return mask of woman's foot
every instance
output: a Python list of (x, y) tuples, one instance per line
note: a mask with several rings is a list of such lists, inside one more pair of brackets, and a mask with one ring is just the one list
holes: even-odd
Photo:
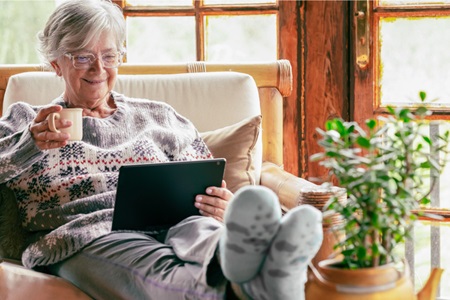
[(271, 243), (280, 226), (281, 210), (278, 199), (274, 192), (267, 188), (260, 186), (246, 186), (237, 191), (226, 210), (224, 219), (225, 229), (220, 241), (220, 260), (223, 272), (227, 279), (233, 282), (238, 283), (249, 281), (259, 272), (266, 256)]
[(306, 281), (307, 269), (308, 265), (319, 249), (323, 239), (322, 218), (322, 213), (315, 208), (309, 205), (301, 205), (291, 210), (285, 215), (281, 221), (281, 227), (273, 241), (264, 264), (258, 276), (253, 280), (247, 283), (241, 285), (246, 293), (253, 299), (288, 300), (294, 300), (304, 299), (304, 285)]

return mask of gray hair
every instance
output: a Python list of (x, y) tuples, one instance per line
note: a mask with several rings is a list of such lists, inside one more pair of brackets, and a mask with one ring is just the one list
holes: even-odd
[(83, 49), (99, 38), (104, 33), (112, 33), (115, 38), (118, 51), (124, 52), (124, 45), (126, 37), (126, 32), (124, 16), (120, 7), (108, 0), (67, 0), (57, 7), (49, 18), (43, 31), (39, 32), (38, 36), (39, 40), (39, 51), (44, 59), (44, 63), (48, 66), (60, 56), (67, 52), (71, 52)]

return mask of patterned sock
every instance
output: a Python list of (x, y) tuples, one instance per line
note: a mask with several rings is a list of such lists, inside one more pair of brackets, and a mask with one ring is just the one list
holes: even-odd
[(280, 227), (281, 211), (277, 196), (270, 189), (260, 186), (246, 186), (237, 191), (234, 197), (230, 202), (225, 213), (224, 221), (225, 225), (225, 229), (219, 244), (220, 259), (223, 273), (231, 282), (242, 282), (247, 281), (254, 277), (259, 271), (266, 256), (271, 242)]
[(281, 226), (271, 245), (267, 258), (258, 276), (250, 282), (242, 285), (244, 289), (253, 299), (288, 300), (297, 300), (304, 299), (304, 287), (307, 277), (307, 266), (319, 249), (323, 239), (322, 220), (322, 215), (320, 211), (309, 205), (302, 205), (291, 210), (285, 215), (281, 221)]

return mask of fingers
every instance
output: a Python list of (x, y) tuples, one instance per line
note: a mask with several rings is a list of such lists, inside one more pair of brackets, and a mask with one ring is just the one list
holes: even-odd
[(61, 110), (62, 110), (62, 106), (58, 105), (51, 105), (53, 106), (48, 106), (43, 108), (39, 110), (34, 121), (35, 123), (39, 123), (45, 121), (50, 113), (57, 112)]
[(195, 201), (195, 205), (199, 210), (201, 215), (212, 217), (222, 222), (223, 220), (224, 213), (229, 201), (233, 196), (232, 192), (226, 189), (226, 184), (223, 180), (222, 187), (210, 187), (206, 189), (206, 195), (197, 195)]
[(38, 148), (42, 150), (46, 150), (56, 148), (64, 147), (68, 142), (69, 136), (70, 138), (69, 134), (65, 133), (56, 133), (50, 132), (46, 131), (48, 132), (40, 133), (34, 136), (35, 143)]
[[(50, 113), (59, 111), (63, 108), (58, 105), (54, 105), (43, 108), (37, 113), (36, 117), (31, 125), (30, 124), (29, 130), (34, 141), (36, 145), (39, 149), (43, 150), (62, 147), (66, 145), (70, 135), (66, 133), (60, 132), (54, 132), (50, 131), (48, 123), (47, 118)], [(69, 121), (60, 119), (56, 120), (55, 124), (57, 128), (64, 128), (69, 127), (73, 124)]]

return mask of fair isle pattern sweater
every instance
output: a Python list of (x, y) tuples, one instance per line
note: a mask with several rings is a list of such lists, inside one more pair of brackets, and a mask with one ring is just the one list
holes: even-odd
[[(110, 232), (119, 167), (124, 164), (159, 162), (177, 160), (192, 160), (210, 158), (211, 154), (191, 122), (176, 113), (172, 107), (160, 102), (129, 98), (113, 92), (113, 97), (117, 106), (116, 113), (106, 118), (83, 117), (83, 140), (71, 142), (63, 148), (42, 151), (36, 147), (29, 131), (29, 125), (34, 119), (39, 108), (23, 103), (13, 104), (0, 121), (0, 183), (4, 182), (15, 192), (24, 228), (32, 232), (43, 233), (41, 238), (27, 247), (22, 256), (23, 264), (29, 268), (56, 263), (76, 253), (93, 240)], [(65, 106), (61, 97), (52, 102)]]

